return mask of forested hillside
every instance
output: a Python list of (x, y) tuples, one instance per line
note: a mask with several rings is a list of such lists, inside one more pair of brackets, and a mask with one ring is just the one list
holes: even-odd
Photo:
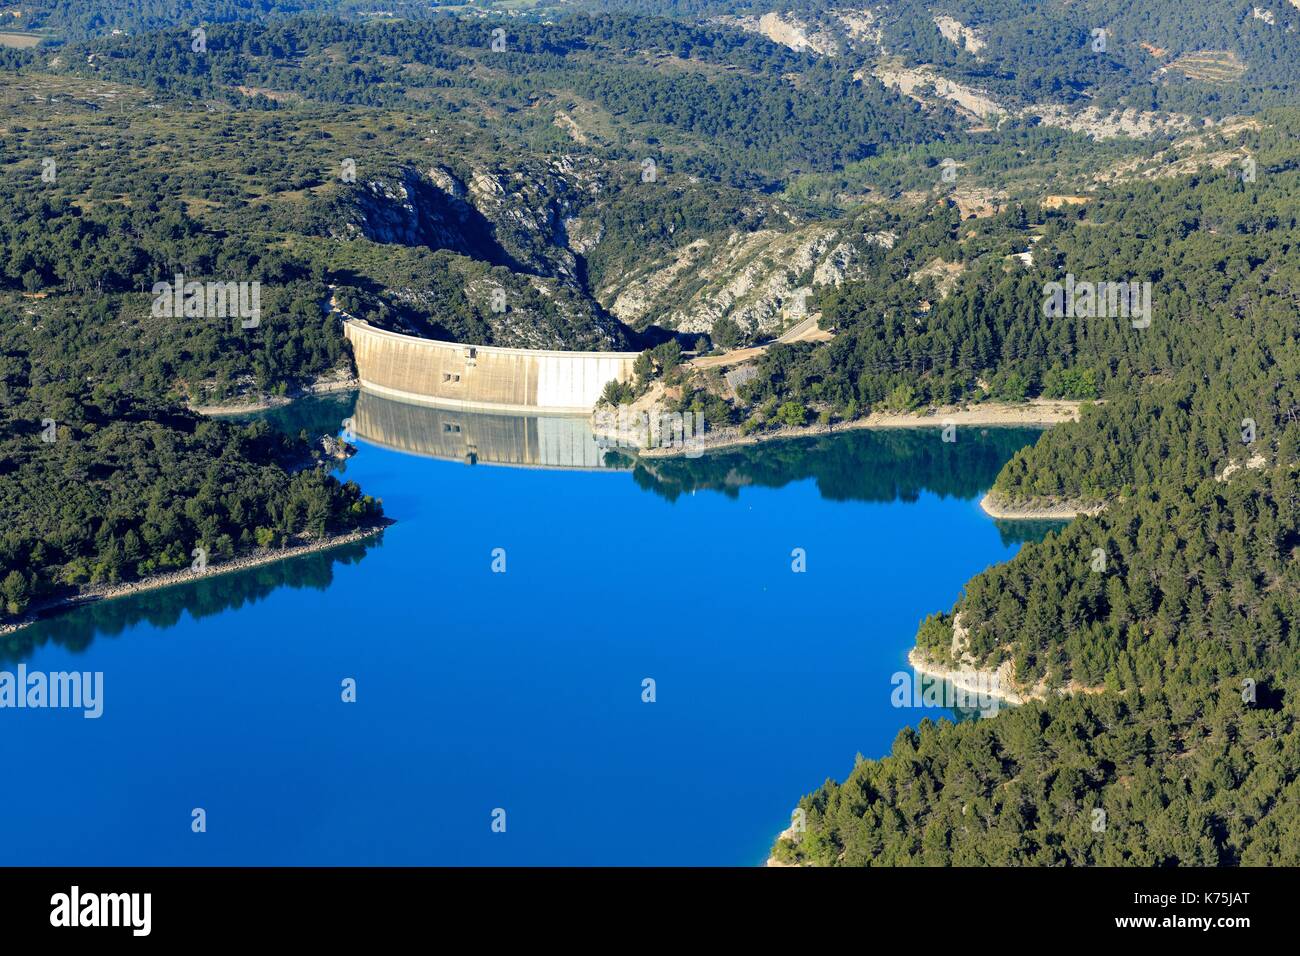
[[(941, 382), (961, 374), (951, 358), (970, 337), (993, 343), (994, 367), (1034, 390), (1052, 381), (1089, 381), (1104, 400), (1075, 423), (1052, 429), (1002, 469), (994, 493), (1003, 502), (1102, 502), (1106, 507), (972, 580), (952, 611), (923, 622), (917, 645), (935, 663), (992, 669), (1009, 660), (1015, 688), (1045, 699), (975, 725), (930, 724), (900, 736), (889, 758), (859, 764), (843, 784), (829, 783), (805, 800), (810, 833), (777, 849), (787, 859), (822, 863), (1253, 864), (1300, 860), (1300, 821), (1294, 809), (1300, 764), (1295, 705), (1300, 696), (1300, 584), (1295, 490), (1300, 459), (1296, 312), (1297, 168), (1293, 114), (1273, 114), (1257, 148), (1268, 172), (1251, 183), (1224, 173), (1128, 184), (1049, 226), (1034, 250), (1035, 271), (971, 290), (939, 313), (960, 328), (927, 374)], [(1151, 326), (1139, 329), (1113, 318), (1047, 319), (1041, 308), (1043, 284), (1069, 271), (1082, 277), (1115, 273), (1117, 265), (1155, 288)], [(1105, 830), (1093, 830), (1093, 809), (1105, 810)]]
[[(760, 376), (749, 387), (752, 400), (793, 400), (851, 417), (877, 405), (903, 409), (990, 397), (1017, 400), (1030, 396), (1105, 399), (1079, 423), (1062, 425), (1012, 461), (999, 477), (995, 493), (1008, 502), (1028, 503), (1038, 498), (1066, 498), (1088, 506), (1146, 487), (1163, 472), (1201, 479), (1261, 453), (1272, 463), (1278, 448), (1293, 446), (1297, 379), (1294, 326), (1300, 175), (1295, 147), (1297, 115), (1289, 111), (1268, 114), (1258, 131), (1231, 143), (1230, 164), (1187, 176), (1141, 177), (1094, 189), (1084, 204), (1051, 208), (1027, 202), (971, 224), (951, 208), (938, 209), (919, 222), (892, 225), (901, 235), (891, 247), (872, 249), (868, 279), (845, 282), (821, 296), (822, 324), (839, 332), (831, 344), (775, 346), (759, 360)], [(1150, 282), (1151, 316), (1146, 328), (1121, 316), (1045, 315), (1045, 287), (1068, 276), (1081, 282)], [(921, 268), (937, 259), (955, 278), (948, 291), (932, 288), (943, 272)], [(1239, 439), (1243, 418), (1253, 419), (1257, 441), (1247, 449)], [(1257, 166), (1254, 182), (1243, 181), (1240, 162), (1248, 155)], [(1012, 258), (1030, 249), (1032, 263)]]
[[(850, 70), (734, 30), (634, 17), (567, 17), (553, 24), (511, 20), (494, 51), (490, 22), (439, 16), (429, 20), (355, 23), (311, 17), (215, 26), (208, 30), (204, 52), (193, 51), (187, 30), (117, 38), (71, 47), (59, 62), (84, 74), (136, 84), (181, 98), (219, 98), (233, 106), (270, 106), (287, 93), (319, 102), (391, 107), (417, 102), (473, 114), (528, 109), (503, 125), (532, 131), (534, 146), (552, 145), (564, 139), (538, 101), (573, 105), (575, 96), (588, 101), (603, 114), (589, 137), (605, 144), (605, 153), (640, 162), (648, 146), (663, 165), (749, 184), (770, 182), (785, 169), (815, 169), (862, 158), (888, 144), (917, 143), (943, 130), (942, 120), (922, 118), (916, 105), (874, 83), (856, 83)], [(271, 104), (247, 101), (258, 91), (275, 91)]]
[[(753, 0), (737, 3), (708, 0), (654, 0), (622, 3), (615, 0), (613, 9), (658, 12), (687, 19), (737, 18), (784, 41), (848, 61), (872, 63), (882, 58), (910, 67), (925, 66), (995, 96), (1007, 107), (1045, 102), (1224, 115), (1268, 103), (1293, 102), (1300, 45), (1300, 11), (1287, 2), (1257, 3), (1234, 0), (1206, 0), (1191, 7), (1179, 0), (1156, 0), (1141, 4), (1104, 0), (896, 0), (873, 5), (849, 0)], [(610, 5), (590, 0), (586, 8)]]
[(215, 564), (256, 548), (279, 547), (373, 525), (382, 515), (382, 507), (351, 482), (342, 484), (324, 469), (316, 467), (306, 437), (289, 439), (263, 425), (249, 426), (203, 420), (191, 413), (134, 396), (130, 377), (95, 366), (97, 331), (71, 322), (7, 317), (0, 336), (0, 510), (6, 517), (0, 540), (0, 622), (23, 616), (29, 607), (77, 590), (81, 585), (110, 585), (193, 566), (196, 556)]
[[(340, 483), (307, 444), (258, 427), (202, 420), (190, 408), (287, 396), (352, 374), (341, 316), (437, 339), (534, 348), (649, 349), (627, 393), (662, 385), (668, 404), (750, 432), (987, 402), (1056, 398), (1085, 402), (1079, 421), (1052, 428), (993, 477), (987, 453), (972, 445), (940, 488), (968, 493), (993, 481), (992, 503), (1014, 511), (1066, 506), (1092, 512), (976, 577), (919, 626), (918, 648), (934, 665), (1000, 668), (1032, 702), (978, 723), (926, 723), (803, 800), (808, 828), (777, 844), (779, 859), (816, 864), (1247, 864), (1300, 862), (1296, 467), (1300, 467), (1297, 246), (1300, 241), (1300, 9), (1287, 3), (1078, 0), (897, 0), (873, 6), (830, 0), (651, 0), (645, 3), (363, 4), (342, 0), (84, 3), (36, 0), (13, 19), (41, 45), (0, 52), (0, 392), (0, 619), (77, 589), (185, 567), (198, 547), (218, 560), (376, 523), (381, 507), (352, 483)], [(801, 455), (828, 495), (855, 466), (851, 443), (639, 463), (635, 479), (664, 496), (772, 478), (763, 455)], [(259, 321), (159, 312), (155, 287), (175, 279), (259, 287)], [(809, 312), (820, 313), (817, 335), (747, 353), (747, 383), (684, 365), (682, 351), (766, 344)], [(1104, 293), (1079, 310), (1053, 311), (1051, 288), (1136, 282), (1138, 315), (1108, 310)], [(871, 496), (916, 494), (911, 466), (930, 450), (897, 437), (899, 468), (878, 473)]]
[(117, 31), (144, 32), (179, 25), (250, 21), (258, 18), (311, 11), (342, 12), (351, 5), (348, 0), (32, 0), (22, 4), (13, 18), (16, 25), (33, 30), (48, 31), (51, 37), (61, 40), (89, 39)]
[[(372, 23), (289, 17), (258, 24), (212, 25), (198, 51), (185, 29), (121, 37), (15, 57), (3, 95), (16, 120), (0, 141), (20, 172), (5, 187), (14, 214), (0, 226), (0, 285), (31, 296), (94, 295), (135, 330), (126, 347), (146, 346), (130, 364), (155, 392), (204, 404), (248, 395), (288, 393), (346, 367), (338, 321), (325, 316), (329, 306), (387, 327), (445, 339), (520, 347), (618, 349), (659, 340), (655, 324), (707, 334), (713, 319), (691, 319), (705, 291), (712, 316), (738, 305), (727, 284), (784, 273), (741, 303), (738, 315), (750, 335), (778, 331), (795, 272), (780, 267), (788, 246), (800, 246), (813, 264), (839, 247), (828, 230), (795, 234), (824, 213), (796, 209), (742, 186), (784, 175), (785, 164), (818, 166), (920, 141), (944, 128), (900, 99), (757, 37), (663, 20), (572, 17), (561, 26), (512, 21), (505, 51), (492, 51), (488, 27), (458, 18)], [(261, 283), (276, 320), (256, 336), (148, 320), (144, 295), (155, 282), (185, 273), (207, 279)], [(641, 286), (694, 241), (708, 245), (716, 281), (659, 288)], [(739, 230), (771, 237), (764, 247), (734, 258), (728, 242)], [(806, 71), (805, 96), (792, 98), (791, 71)], [(27, 308), (58, 310), (55, 297)], [(732, 134), (747, 136), (750, 147), (737, 150)], [(738, 95), (718, 98), (720, 82)]]

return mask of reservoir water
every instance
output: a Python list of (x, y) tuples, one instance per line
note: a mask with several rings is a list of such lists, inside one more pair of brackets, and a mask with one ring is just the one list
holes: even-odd
[[(0, 710), (5, 777), (0, 865), (551, 864), (760, 864), (801, 795), (851, 770), (855, 754), (883, 756), (900, 729), (953, 711), (894, 707), (890, 697), (922, 616), (951, 607), (965, 581), (1050, 526), (993, 522), (977, 506), (1004, 461), (1038, 434), (1028, 429), (961, 429), (952, 444), (938, 430), (855, 432), (642, 464), (597, 448), (581, 423), (449, 413), (352, 396), (303, 402), (266, 416), (284, 428), (338, 432), (349, 417), (360, 451), (344, 467), (397, 521), (374, 541), (88, 607), (32, 626), (0, 642), (0, 670), (103, 672), (103, 717), (58, 710)], [(206, 814), (206, 832), (192, 832), (194, 809)], [(346, 679), (355, 680), (356, 702), (342, 701)], [(795, 549), (804, 550), (806, 571), (792, 571)]]

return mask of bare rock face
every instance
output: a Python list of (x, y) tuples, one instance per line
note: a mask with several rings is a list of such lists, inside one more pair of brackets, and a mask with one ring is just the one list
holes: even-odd
[(453, 199), (463, 199), (465, 195), (465, 187), (455, 176), (451, 171), (439, 166), (429, 167), (426, 173), (427, 178), (436, 186)]
[(835, 16), (846, 35), (848, 45), (860, 50), (884, 54), (883, 31), (882, 26), (876, 13), (868, 8), (860, 10), (840, 10), (835, 12)]
[(697, 239), (675, 250), (666, 258), (648, 263), (616, 285), (600, 291), (612, 314), (633, 325), (651, 321), (686, 333), (709, 333), (723, 317), (735, 322), (752, 338), (775, 335), (808, 314), (810, 300), (818, 286), (836, 285), (861, 273), (861, 256), (857, 247), (835, 225), (815, 224), (788, 231), (768, 229)]
[(960, 21), (952, 17), (944, 15), (935, 15), (934, 21), (940, 32), (948, 41), (972, 54), (977, 54), (988, 45), (978, 30), (968, 27)]
[(343, 193), (334, 204), (326, 221), (327, 234), (338, 239), (362, 237), (375, 242), (444, 249), (489, 261), (499, 261), (506, 255), (495, 242), (491, 224), (478, 209), (466, 201), (466, 189), (458, 179), (444, 168), (431, 169), (427, 176), (409, 167), (401, 167), (392, 173), (360, 181)]
[(715, 18), (715, 22), (726, 24), (750, 32), (760, 34), (773, 42), (787, 47), (797, 52), (810, 52), (825, 56), (836, 56), (842, 51), (840, 38), (827, 28), (818, 24), (812, 24), (790, 13), (769, 12), (758, 16), (722, 16)]
[[(562, 156), (542, 162), (460, 168), (443, 161), (422, 169), (398, 167), (344, 186), (323, 218), (325, 234), (341, 240), (356, 239), (455, 253), (473, 264), (434, 262), (429, 268), (450, 269), (455, 307), (441, 300), (448, 288), (418, 278), (390, 280), (396, 287), (378, 293), (398, 331), (522, 348), (625, 350), (632, 344), (628, 329), (658, 325), (685, 333), (708, 333), (724, 317), (755, 339), (774, 336), (805, 317), (816, 288), (836, 285), (861, 273), (862, 250), (871, 244), (885, 245), (893, 236), (865, 237), (843, 223), (807, 223), (779, 203), (755, 200), (713, 224), (705, 221), (674, 241), (675, 218), (667, 214), (664, 229), (643, 241), (628, 241), (641, 221), (618, 204), (628, 202), (632, 211), (674, 204), (650, 191), (626, 188), (627, 171), (600, 165), (599, 161)], [(671, 194), (689, 208), (696, 189), (713, 189), (683, 178)], [(500, 311), (482, 306), (504, 288), (510, 307)], [(587, 260), (600, 262), (597, 280), (589, 278)], [(376, 300), (370, 313), (383, 313)]]
[(1042, 125), (1057, 127), (1084, 134), (1095, 140), (1104, 140), (1122, 136), (1143, 137), (1191, 132), (1197, 127), (1197, 121), (1185, 114), (1152, 112), (1142, 112), (1132, 109), (1106, 111), (1093, 106), (1078, 109), (1056, 105), (1043, 105), (1026, 109), (1021, 115), (1037, 118)]
[[(523, 273), (572, 281), (578, 273), (577, 254), (570, 246), (570, 223), (582, 224), (581, 212), (602, 189), (596, 172), (565, 156), (545, 164), (533, 163), (514, 169), (474, 167), (460, 174), (441, 164), (422, 171), (405, 166), (360, 181), (344, 190), (322, 216), (325, 234), (340, 239), (362, 237), (377, 242), (446, 250)], [(589, 226), (579, 237), (579, 244), (588, 247), (600, 238)]]
[(345, 460), (355, 454), (357, 449), (353, 446), (328, 433), (319, 438), (318, 443), (326, 457), (337, 460)]
[(564, 219), (561, 224), (562, 231), (568, 246), (576, 255), (587, 256), (600, 242), (604, 236), (604, 229), (599, 219), (593, 216), (587, 217), (572, 217)]
[[(912, 68), (881, 64), (871, 74), (881, 83), (924, 105), (931, 105), (936, 101), (945, 101), (959, 113), (974, 121), (999, 120), (1008, 114), (1008, 110), (987, 92), (949, 79), (929, 65)], [(869, 72), (865, 69), (857, 72), (857, 77), (861, 82), (866, 80)]]
[[(764, 36), (773, 42), (794, 50), (829, 57), (839, 56), (850, 50), (870, 54), (884, 53), (881, 21), (878, 11), (865, 7), (861, 9), (837, 9), (815, 18), (803, 18), (791, 12), (772, 11), (758, 16), (717, 16), (712, 21)], [(972, 29), (972, 42), (979, 48), (983, 49), (983, 42)]]
[[(625, 351), (631, 347), (628, 336), (621, 323), (598, 308), (590, 299), (558, 279), (494, 270), (477, 272), (470, 266), (456, 280), (475, 316), (469, 323), (453, 323), (440, 290), (414, 285), (405, 285), (385, 290), (386, 300), (438, 323), (438, 328), (405, 327), (392, 330), (444, 340), (514, 348), (589, 351)], [(502, 306), (499, 312), (491, 306), (499, 296)]]

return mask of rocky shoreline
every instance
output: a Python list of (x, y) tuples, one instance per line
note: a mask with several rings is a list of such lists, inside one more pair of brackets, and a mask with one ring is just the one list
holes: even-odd
[[(792, 864), (783, 862), (777, 859), (774, 854), (770, 854), (764, 865), (767, 867), (776, 867), (780, 868), (787, 867), (799, 866), (799, 864)], [(778, 843), (783, 839), (789, 839), (794, 843), (794, 835), (795, 829), (793, 824), (779, 834), (776, 842)]]
[(319, 380), (290, 396), (263, 396), (254, 402), (239, 404), (208, 406), (188, 405), (189, 410), (201, 415), (212, 417), (237, 415), (269, 410), (291, 404), (298, 399), (337, 392), (356, 390), (360, 388), (360, 382), (355, 376), (344, 379)]
[(31, 610), (22, 620), (0, 625), (0, 636), (11, 634), (40, 620), (87, 604), (124, 597), (260, 566), (304, 555), (328, 550), (372, 537), (394, 523), (390, 518), (373, 525), (281, 549), (261, 549), (219, 564), (209, 565), (203, 573), (186, 570), (158, 574), (140, 580), (112, 585), (102, 585), (85, 589), (74, 595), (46, 602)]
[(1004, 504), (995, 500), (992, 492), (988, 492), (980, 502), (982, 509), (993, 518), (1004, 520), (1069, 520), (1082, 515), (1095, 515), (1103, 511), (1104, 505), (1085, 505), (1077, 502), (1063, 501), (1047, 504), (1014, 505)]
[[(969, 656), (967, 648), (968, 636), (957, 613), (954, 617), (952, 652), (962, 663), (960, 668), (937, 663), (926, 656), (919, 646), (914, 646), (907, 654), (908, 664), (919, 674), (950, 682), (954, 687), (977, 697), (986, 697), (1013, 706), (1047, 699), (1048, 691), (1044, 684), (1027, 689), (1016, 689), (1014, 662), (1005, 659), (997, 668), (977, 668)], [(769, 867), (784, 867), (799, 864), (787, 864), (770, 854), (765, 864)], [(1057, 693), (1096, 692), (1096, 689), (1072, 686)], [(793, 840), (794, 830), (793, 826), (778, 835), (776, 842), (785, 839)]]
[(966, 666), (959, 669), (945, 666), (932, 661), (924, 655), (919, 647), (914, 647), (908, 652), (907, 660), (914, 670), (921, 674), (950, 682), (955, 687), (972, 694), (983, 695), (1011, 705), (1019, 705), (1032, 700), (1042, 700), (1046, 697), (1033, 692), (1023, 695), (1011, 689), (1012, 661), (1005, 661), (995, 669), (982, 669)]

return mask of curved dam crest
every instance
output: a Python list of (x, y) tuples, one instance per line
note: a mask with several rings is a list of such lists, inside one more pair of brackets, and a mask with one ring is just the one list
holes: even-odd
[(629, 381), (638, 352), (579, 352), (534, 350), (470, 345), (438, 341), (386, 331), (357, 318), (345, 321), (344, 335), (352, 344), (361, 386), (368, 391), (405, 402), (504, 412), (549, 412), (555, 414), (590, 414), (610, 380)]

